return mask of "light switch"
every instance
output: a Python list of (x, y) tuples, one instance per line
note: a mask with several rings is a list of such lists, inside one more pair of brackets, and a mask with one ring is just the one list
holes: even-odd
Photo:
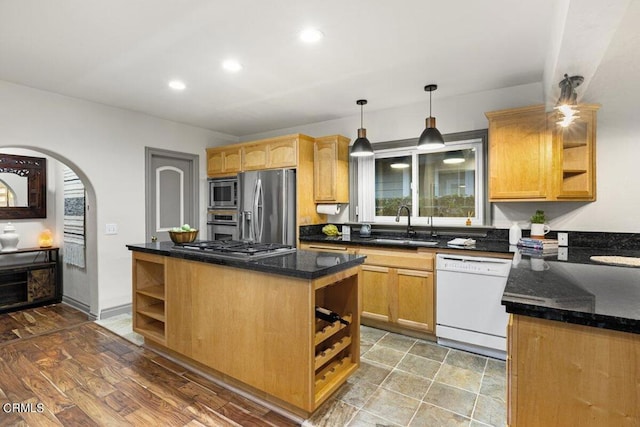
[(118, 229), (117, 224), (106, 224), (105, 230), (105, 234), (108, 235), (113, 235), (118, 234)]

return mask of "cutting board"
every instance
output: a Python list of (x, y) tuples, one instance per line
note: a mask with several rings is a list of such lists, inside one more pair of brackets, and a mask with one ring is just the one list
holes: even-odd
[(598, 262), (615, 265), (635, 267), (640, 267), (640, 258), (636, 257), (614, 256), (592, 256), (589, 258), (593, 261)]

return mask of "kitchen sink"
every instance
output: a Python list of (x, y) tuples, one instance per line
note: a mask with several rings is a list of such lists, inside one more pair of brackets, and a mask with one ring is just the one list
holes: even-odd
[(377, 243), (386, 244), (401, 244), (413, 246), (435, 246), (440, 242), (436, 241), (413, 240), (407, 239), (403, 239), (381, 238), (377, 238), (372, 241)]

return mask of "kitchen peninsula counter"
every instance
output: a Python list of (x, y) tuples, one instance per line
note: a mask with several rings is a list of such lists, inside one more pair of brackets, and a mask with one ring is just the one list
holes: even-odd
[[(170, 356), (190, 368), (204, 372), (222, 383), (250, 394), (259, 400), (278, 406), (298, 420), (308, 417), (359, 368), (359, 346), (361, 265), (365, 257), (348, 254), (319, 253), (302, 250), (251, 260), (220, 258), (211, 255), (173, 251), (171, 242), (126, 245), (132, 251), (133, 315), (134, 330), (144, 336), (146, 346)], [(315, 316), (315, 306), (324, 307), (340, 315), (346, 323), (318, 320)]]
[(640, 268), (608, 265), (590, 260), (593, 255), (640, 257), (640, 251), (588, 248), (562, 248), (559, 255), (541, 258), (525, 256), (515, 257), (502, 300), (508, 312), (512, 314), (508, 328), (508, 356), (507, 361), (508, 383), (508, 425), (513, 426), (640, 426), (640, 397), (636, 380), (640, 372)]

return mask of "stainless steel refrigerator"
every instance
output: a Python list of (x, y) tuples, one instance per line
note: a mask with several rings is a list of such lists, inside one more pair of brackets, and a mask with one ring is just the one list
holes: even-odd
[(238, 174), (238, 186), (239, 236), (240, 240), (264, 243), (277, 243), (295, 246), (296, 240), (296, 178), (295, 169), (279, 169), (275, 170), (254, 171), (242, 172)]

